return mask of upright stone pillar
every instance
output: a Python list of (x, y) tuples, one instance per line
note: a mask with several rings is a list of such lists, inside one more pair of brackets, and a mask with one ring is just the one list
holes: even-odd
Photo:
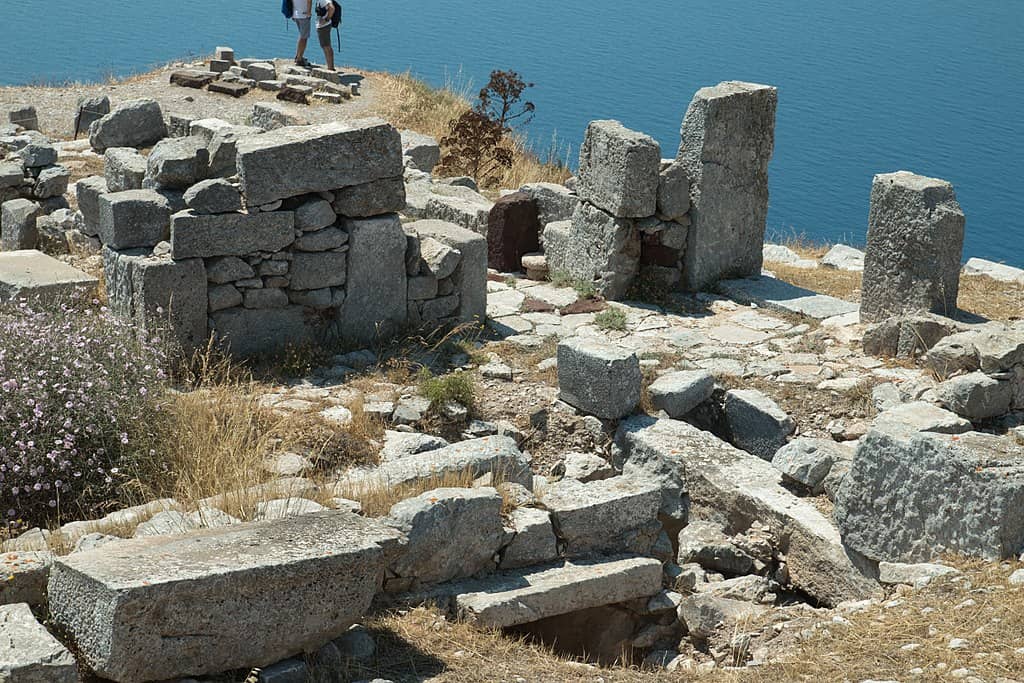
[(726, 82), (697, 91), (682, 122), (678, 160), (682, 163), (691, 183), (690, 230), (683, 264), (682, 287), (688, 290), (704, 289), (725, 278), (759, 275), (762, 265), (762, 253), (768, 205), (768, 165), (773, 153), (777, 89), (769, 86), (739, 82)]
[(863, 322), (878, 322), (890, 317), (925, 312), (951, 316), (956, 313), (965, 219), (951, 183), (901, 171), (874, 176), (862, 289), (861, 318)]

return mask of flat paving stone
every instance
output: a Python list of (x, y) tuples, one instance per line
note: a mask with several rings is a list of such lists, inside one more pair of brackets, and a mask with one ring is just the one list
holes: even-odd
[(71, 296), (80, 291), (94, 289), (98, 284), (98, 279), (36, 250), (18, 250), (9, 252), (0, 252), (0, 301), (22, 297), (48, 297)]
[(796, 313), (820, 320), (859, 311), (859, 305), (798, 287), (773, 278), (761, 276), (751, 278), (723, 281), (717, 284), (718, 291), (730, 298), (745, 304), (753, 303), (766, 308)]

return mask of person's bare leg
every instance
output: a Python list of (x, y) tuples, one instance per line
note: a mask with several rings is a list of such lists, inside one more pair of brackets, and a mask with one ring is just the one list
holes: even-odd
[(323, 46), (323, 50), (326, 61), (326, 66), (328, 71), (335, 71), (334, 60), (334, 52), (332, 47)]
[(300, 37), (297, 43), (295, 61), (299, 62), (303, 59), (305, 50), (307, 45), (307, 39)]

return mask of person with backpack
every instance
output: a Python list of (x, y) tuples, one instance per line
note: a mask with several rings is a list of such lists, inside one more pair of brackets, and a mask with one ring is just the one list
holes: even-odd
[(305, 50), (310, 33), (311, 23), (311, 0), (283, 0), (282, 11), (286, 17), (290, 17), (297, 24), (299, 35), (296, 48), (295, 65), (306, 67), (312, 66), (304, 57)]
[(334, 58), (334, 51), (331, 44), (331, 30), (339, 26), (340, 18), (340, 7), (335, 0), (315, 0), (316, 6), (318, 39), (325, 56), (327, 71), (335, 71)]

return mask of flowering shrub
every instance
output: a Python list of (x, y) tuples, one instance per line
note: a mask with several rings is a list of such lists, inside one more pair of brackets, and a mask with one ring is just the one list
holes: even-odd
[(157, 339), (142, 339), (131, 323), (116, 318), (94, 300), (91, 305), (57, 305), (46, 307), (20, 302), (0, 306), (0, 517), (8, 527), (42, 524), (53, 519), (90, 514), (117, 498), (140, 464), (151, 456), (163, 388), (167, 358)]

